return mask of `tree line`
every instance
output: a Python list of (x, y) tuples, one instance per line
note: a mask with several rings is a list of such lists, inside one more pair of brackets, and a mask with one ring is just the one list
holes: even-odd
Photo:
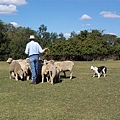
[(47, 27), (43, 24), (39, 26), (37, 31), (33, 30), (28, 27), (27, 28), (23, 27), (15, 27), (11, 24), (5, 24), (1, 19), (0, 21), (0, 60), (7, 60), (8, 57), (12, 57), (14, 59), (18, 59), (22, 58), (23, 59), (27, 57), (29, 57), (24, 53), (26, 45), (29, 41), (29, 39), (28, 39), (31, 34), (36, 36), (34, 37), (38, 38), (35, 40), (43, 47), (41, 48), (48, 47), (49, 49), (46, 53), (41, 55), (41, 57), (46, 59), (63, 60), (73, 60), (77, 61), (88, 60), (86, 61), (95, 60), (105, 60), (110, 59), (119, 60), (120, 58), (120, 38), (115, 35), (108, 34), (104, 34), (104, 30), (101, 31), (96, 29), (90, 30), (91, 31), (86, 30), (80, 31), (77, 35), (73, 30), (69, 38), (65, 38), (63, 33), (58, 34), (55, 32), (51, 32), (51, 33), (47, 31)]

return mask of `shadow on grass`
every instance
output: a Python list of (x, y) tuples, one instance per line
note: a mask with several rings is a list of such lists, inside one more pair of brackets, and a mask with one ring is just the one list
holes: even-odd
[[(38, 76), (38, 78), (36, 82), (36, 84), (40, 84), (42, 81), (42, 76)], [(62, 82), (64, 80), (59, 79), (61, 80), (54, 81), (54, 84), (57, 84)], [(47, 82), (47, 80), (45, 76), (44, 79), (45, 77), (44, 82)], [(50, 84), (50, 81), (49, 82)]]
[[(62, 75), (59, 77), (62, 78), (70, 79), (70, 76), (66, 76)], [(73, 76), (72, 75), (72, 79), (75, 79), (77, 77)]]

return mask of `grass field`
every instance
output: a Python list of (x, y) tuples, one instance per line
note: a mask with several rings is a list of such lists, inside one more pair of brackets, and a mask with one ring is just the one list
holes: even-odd
[[(75, 62), (73, 77), (74, 75), (74, 79), (70, 80), (69, 78), (61, 78), (62, 82), (52, 85), (46, 82), (44, 83), (40, 83), (36, 85), (29, 85), (30, 81), (20, 81), (16, 82), (14, 79), (10, 80), (8, 71), (10, 66), (5, 62), (0, 62), (0, 120), (120, 120), (120, 61), (99, 61), (101, 62), (95, 61), (89, 62)], [(104, 64), (108, 69), (107, 77), (101, 77), (99, 80), (97, 77), (93, 78), (93, 71), (89, 70), (91, 65), (99, 66)]]

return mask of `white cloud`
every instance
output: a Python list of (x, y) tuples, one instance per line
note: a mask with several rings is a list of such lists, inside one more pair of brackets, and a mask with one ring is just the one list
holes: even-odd
[(119, 35), (115, 33), (107, 33), (105, 34), (115, 35), (116, 37), (120, 37), (120, 35)]
[(10, 6), (4, 5), (0, 5), (0, 14), (15, 14), (17, 12), (16, 7), (15, 5), (8, 5)]
[(18, 12), (17, 9), (16, 5), (17, 6), (27, 4), (26, 0), (0, 0), (0, 5), (1, 3), (0, 8), (0, 14), (14, 14)]
[(87, 20), (92, 19), (89, 15), (85, 14), (81, 16), (80, 20)]
[(112, 35), (117, 35), (114, 33), (106, 33)]
[(0, 4), (6, 4), (11, 5), (9, 4), (16, 5), (22, 5), (27, 4), (26, 0), (0, 0)]
[(99, 14), (106, 18), (120, 18), (120, 14), (119, 16), (118, 14), (107, 11), (103, 11)]
[(19, 27), (21, 25), (17, 25), (19, 24), (15, 22), (10, 22), (10, 24), (11, 24), (15, 27)]
[(65, 33), (64, 36), (66, 37), (70, 37), (71, 34), (69, 33)]

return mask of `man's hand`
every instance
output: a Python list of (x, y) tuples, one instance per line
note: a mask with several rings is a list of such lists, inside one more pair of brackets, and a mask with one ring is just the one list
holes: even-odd
[(48, 48), (44, 48), (45, 51), (49, 49)]

